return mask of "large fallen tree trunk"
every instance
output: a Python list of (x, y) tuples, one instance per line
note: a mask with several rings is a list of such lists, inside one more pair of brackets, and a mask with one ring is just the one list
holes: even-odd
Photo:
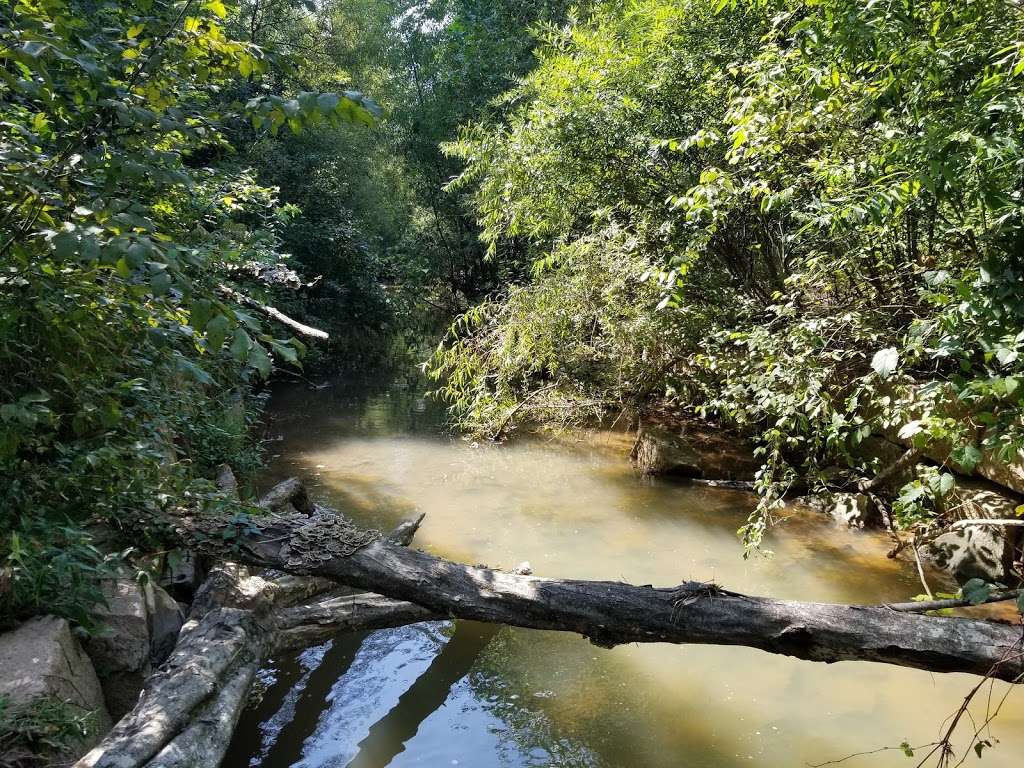
[[(548, 579), (459, 564), (400, 546), (380, 537), (370, 538), (336, 513), (318, 506), (312, 515), (275, 514), (259, 520), (260, 533), (236, 536), (239, 557), (247, 562), (309, 576), (318, 576), (415, 604), (441, 615), (534, 628), (577, 632), (603, 647), (632, 642), (656, 642), (740, 645), (814, 661), (867, 660), (936, 671), (988, 674), (1015, 682), (1024, 672), (1021, 627), (975, 619), (914, 615), (879, 606), (858, 606), (787, 601), (736, 594), (712, 584), (686, 583), (665, 589), (614, 582)], [(223, 531), (223, 522), (187, 519), (182, 534), (204, 539)]]

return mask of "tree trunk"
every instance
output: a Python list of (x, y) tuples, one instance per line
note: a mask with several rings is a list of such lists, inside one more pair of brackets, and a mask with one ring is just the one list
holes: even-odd
[[(1021, 627), (980, 620), (916, 615), (879, 607), (785, 601), (737, 594), (712, 585), (689, 582), (676, 587), (658, 588), (614, 582), (547, 579), (454, 563), (377, 538), (363, 545), (365, 535), (332, 511), (319, 507), (313, 515), (280, 514), (260, 520), (261, 533), (238, 538), (239, 556), (250, 563), (308, 575), (316, 575), (421, 606), (441, 615), (541, 629), (576, 632), (605, 647), (632, 642), (657, 642), (742, 645), (813, 661), (867, 660), (942, 672), (991, 673), (999, 679), (1016, 681), (1023, 673)], [(187, 520), (181, 532), (187, 537), (196, 532), (216, 535), (222, 522)]]
[[(119, 721), (106, 737), (74, 766), (83, 768), (215, 768), (223, 759), (255, 674), (269, 653), (319, 642), (341, 631), (369, 630), (438, 618), (422, 607), (369, 594), (323, 596), (326, 591), (339, 589), (335, 581), (284, 574), (251, 575), (245, 567), (227, 562), (213, 570), (198, 592), (171, 658), (149, 679), (136, 707)], [(408, 546), (422, 521), (423, 515), (400, 524), (383, 539), (393, 546)], [(267, 495), (278, 500), (304, 492), (300, 483), (284, 483)], [(314, 597), (319, 599), (307, 605), (294, 604)]]

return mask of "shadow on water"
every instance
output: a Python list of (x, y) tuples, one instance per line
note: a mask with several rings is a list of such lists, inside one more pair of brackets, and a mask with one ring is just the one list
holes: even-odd
[(340, 635), (327, 643), (284, 657), (275, 671), (275, 679), (258, 702), (250, 705), (240, 720), (222, 768), (245, 768), (253, 766), (292, 765), (295, 755), (301, 752), (302, 745), (315, 728), (318, 716), (336, 680), (348, 671), (368, 633), (360, 632)]

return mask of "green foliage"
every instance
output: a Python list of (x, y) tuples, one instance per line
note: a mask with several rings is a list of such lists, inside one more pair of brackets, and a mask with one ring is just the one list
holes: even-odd
[(281, 56), (226, 35), (232, 7), (219, 2), (18, 0), (4, 6), (0, 52), (0, 346), (0, 557), (4, 562), (0, 599), (5, 621), (45, 608), (84, 623), (98, 595), (94, 583), (114, 565), (94, 548), (85, 528), (98, 523), (143, 548), (164, 537), (163, 509), (173, 503), (200, 503), (210, 495), (200, 477), (222, 460), (250, 470), (258, 463), (247, 432), (253, 411), (252, 389), (271, 373), (273, 356), (293, 364), (304, 347), (293, 339), (277, 339), (232, 296), (263, 291), (244, 276), (281, 259), (281, 231), (293, 214), (241, 161), (232, 137), (345, 123), (372, 124), (381, 110), (356, 91), (278, 96), (266, 90), (236, 98), (266, 72), (287, 66)]
[[(764, 465), (757, 481), (763, 501), (743, 531), (748, 544), (756, 546), (788, 487), (798, 478), (828, 485), (831, 466), (862, 475), (878, 470), (859, 447), (870, 433), (887, 430), (919, 445), (951, 444), (953, 466), (968, 472), (986, 455), (1012, 457), (1024, 446), (1020, 407), (1024, 321), (1022, 182), (1024, 107), (1024, 9), (1009, 0), (931, 3), (777, 0), (726, 3), (637, 0), (601, 6), (586, 20), (550, 32), (536, 69), (507, 98), (507, 117), (470, 124), (448, 151), (468, 164), (455, 186), (472, 189), (479, 223), (494, 257), (516, 259), (524, 243), (544, 274), (521, 291), (544, 293), (546, 284), (585, 279), (584, 258), (561, 259), (613, 225), (653, 269), (660, 296), (641, 311), (670, 316), (658, 323), (671, 337), (621, 351), (649, 364), (644, 375), (687, 408), (737, 424), (756, 438)], [(607, 376), (532, 378), (495, 412), (466, 410), (501, 380), (527, 382), (527, 360), (501, 354), (505, 336), (500, 325), (462, 333), (435, 356), (435, 372), (463, 371), (465, 378), (446, 394), (470, 421), (491, 421), (550, 384), (583, 397), (608, 392)], [(897, 501), (897, 519), (908, 528), (942, 516), (953, 475), (941, 470), (914, 481)], [(539, 341), (549, 333), (547, 314), (537, 313), (516, 332)], [(560, 371), (561, 347), (545, 369)]]
[(627, 405), (641, 398), (661, 381), (650, 373), (671, 365), (680, 318), (647, 312), (658, 297), (658, 288), (643, 277), (652, 266), (620, 232), (608, 231), (603, 236), (577, 241), (557, 252), (563, 271), (542, 273), (529, 287), (511, 287), (504, 299), (483, 304), (460, 316), (430, 362), (430, 376), (441, 383), (440, 395), (454, 405), (465, 429), (495, 436), (514, 415), (521, 420), (572, 422), (615, 405)]

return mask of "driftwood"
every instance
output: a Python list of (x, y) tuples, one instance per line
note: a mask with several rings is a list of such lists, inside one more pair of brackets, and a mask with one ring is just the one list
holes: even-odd
[(980, 602), (972, 602), (965, 598), (935, 599), (886, 604), (887, 609), (904, 612), (923, 612), (1002, 602), (1018, 599), (1024, 592), (1021, 588), (1012, 590), (994, 591), (985, 599)]
[(303, 336), (321, 340), (328, 340), (330, 337), (328, 333), (322, 330), (302, 323), (290, 317), (274, 307), (260, 302), (221, 283), (218, 288), (225, 295), (245, 305), (255, 309), (270, 318), (282, 324)]
[[(351, 523), (319, 507), (313, 516), (279, 514), (262, 521), (262, 532), (239, 540), (240, 557), (250, 563), (328, 579), (419, 605), (440, 615), (541, 629), (577, 632), (603, 647), (632, 642), (657, 642), (741, 645), (815, 661), (866, 660), (937, 671), (992, 674), (997, 678), (1016, 681), (1024, 672), (1021, 628), (983, 620), (915, 615), (879, 606), (838, 605), (776, 600), (733, 593), (712, 584), (685, 583), (675, 587), (659, 588), (614, 582), (548, 579), (453, 563), (379, 538), (337, 556), (338, 539), (350, 534)], [(186, 538), (195, 532), (216, 533), (216, 523), (186, 520), (181, 532)]]

